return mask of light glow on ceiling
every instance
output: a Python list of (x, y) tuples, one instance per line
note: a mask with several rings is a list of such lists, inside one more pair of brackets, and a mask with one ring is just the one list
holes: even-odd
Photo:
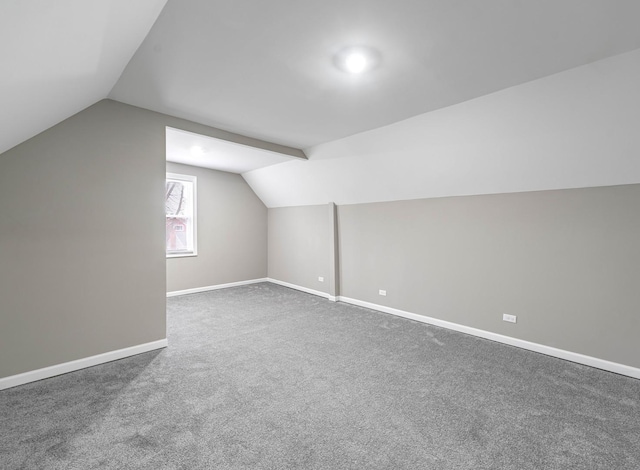
[(347, 56), (345, 61), (345, 65), (348, 71), (355, 74), (362, 73), (366, 69), (367, 65), (367, 58), (362, 54), (358, 52), (354, 52)]
[(334, 65), (342, 71), (351, 74), (361, 74), (369, 71), (375, 68), (380, 62), (380, 53), (373, 48), (362, 46), (357, 47), (348, 47), (343, 49), (334, 56)]

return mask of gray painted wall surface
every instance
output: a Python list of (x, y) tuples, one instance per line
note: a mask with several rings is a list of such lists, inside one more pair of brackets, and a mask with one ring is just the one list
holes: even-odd
[(0, 155), (0, 378), (166, 338), (166, 277), (164, 205), (166, 126), (208, 135), (225, 136), (224, 132), (202, 125), (109, 100), (103, 100), (48, 130)]
[[(326, 293), (330, 292), (331, 249), (330, 236), (331, 231), (330, 218), (332, 208), (327, 205), (318, 205), (268, 209), (268, 274), (270, 278), (317, 290)], [(324, 282), (317, 281), (319, 276), (324, 277)]]
[(197, 206), (198, 257), (167, 258), (167, 292), (267, 277), (267, 209), (240, 175), (174, 163), (167, 163), (167, 172), (197, 176)]
[(0, 378), (77, 359), (165, 338), (164, 246), (163, 195), (165, 170), (164, 151), (164, 126), (151, 113), (110, 101), (102, 101), (0, 156), (0, 330)]
[[(624, 186), (364, 204), (338, 207), (341, 295), (461, 324), (640, 368), (640, 317), (638, 310), (640, 303), (640, 185)], [(518, 324), (502, 322), (502, 313), (517, 315)], [(378, 289), (387, 289), (387, 297), (378, 296)]]
[(329, 278), (328, 292), (330, 296), (335, 297), (340, 295), (339, 262), (338, 238), (337, 207), (334, 203), (329, 203), (327, 208), (328, 210), (328, 227), (327, 242), (329, 246)]

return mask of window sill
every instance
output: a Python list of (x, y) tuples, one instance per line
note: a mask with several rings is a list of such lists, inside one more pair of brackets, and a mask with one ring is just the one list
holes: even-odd
[(167, 253), (166, 256), (167, 259), (174, 258), (191, 257), (195, 257), (197, 256), (197, 252), (190, 252), (188, 253)]

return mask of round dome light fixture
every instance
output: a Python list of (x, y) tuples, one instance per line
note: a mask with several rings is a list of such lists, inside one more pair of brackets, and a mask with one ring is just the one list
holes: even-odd
[(379, 64), (380, 60), (380, 54), (373, 48), (363, 46), (345, 47), (334, 56), (334, 64), (341, 70), (350, 74), (361, 74), (371, 70)]
[(367, 68), (368, 62), (365, 56), (358, 52), (354, 52), (347, 56), (345, 60), (345, 66), (348, 72), (356, 74), (361, 73)]

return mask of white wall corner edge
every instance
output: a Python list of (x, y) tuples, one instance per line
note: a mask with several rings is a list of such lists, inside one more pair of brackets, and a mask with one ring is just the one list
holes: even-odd
[(275, 279), (269, 278), (266, 281), (279, 285), (314, 295), (322, 297), (334, 302), (338, 300), (338, 298), (327, 293), (313, 289), (297, 285)]
[(167, 347), (168, 343), (166, 338), (155, 341), (121, 349), (100, 354), (68, 362), (47, 367), (11, 376), (0, 378), (0, 390), (6, 389), (45, 379), (113, 361)]
[(630, 366), (602, 359), (523, 340), (459, 324), (380, 305), (343, 296), (338, 296), (338, 301), (402, 317), (424, 323), (456, 331), (520, 348), (596, 368), (634, 378), (640, 380), (640, 369)]
[(240, 286), (254, 284), (263, 282), (267, 282), (270, 280), (267, 278), (258, 278), (260, 279), (255, 279), (222, 284), (201, 287), (182, 290), (176, 291), (167, 292), (166, 297), (171, 297), (204, 292), (227, 288)]

